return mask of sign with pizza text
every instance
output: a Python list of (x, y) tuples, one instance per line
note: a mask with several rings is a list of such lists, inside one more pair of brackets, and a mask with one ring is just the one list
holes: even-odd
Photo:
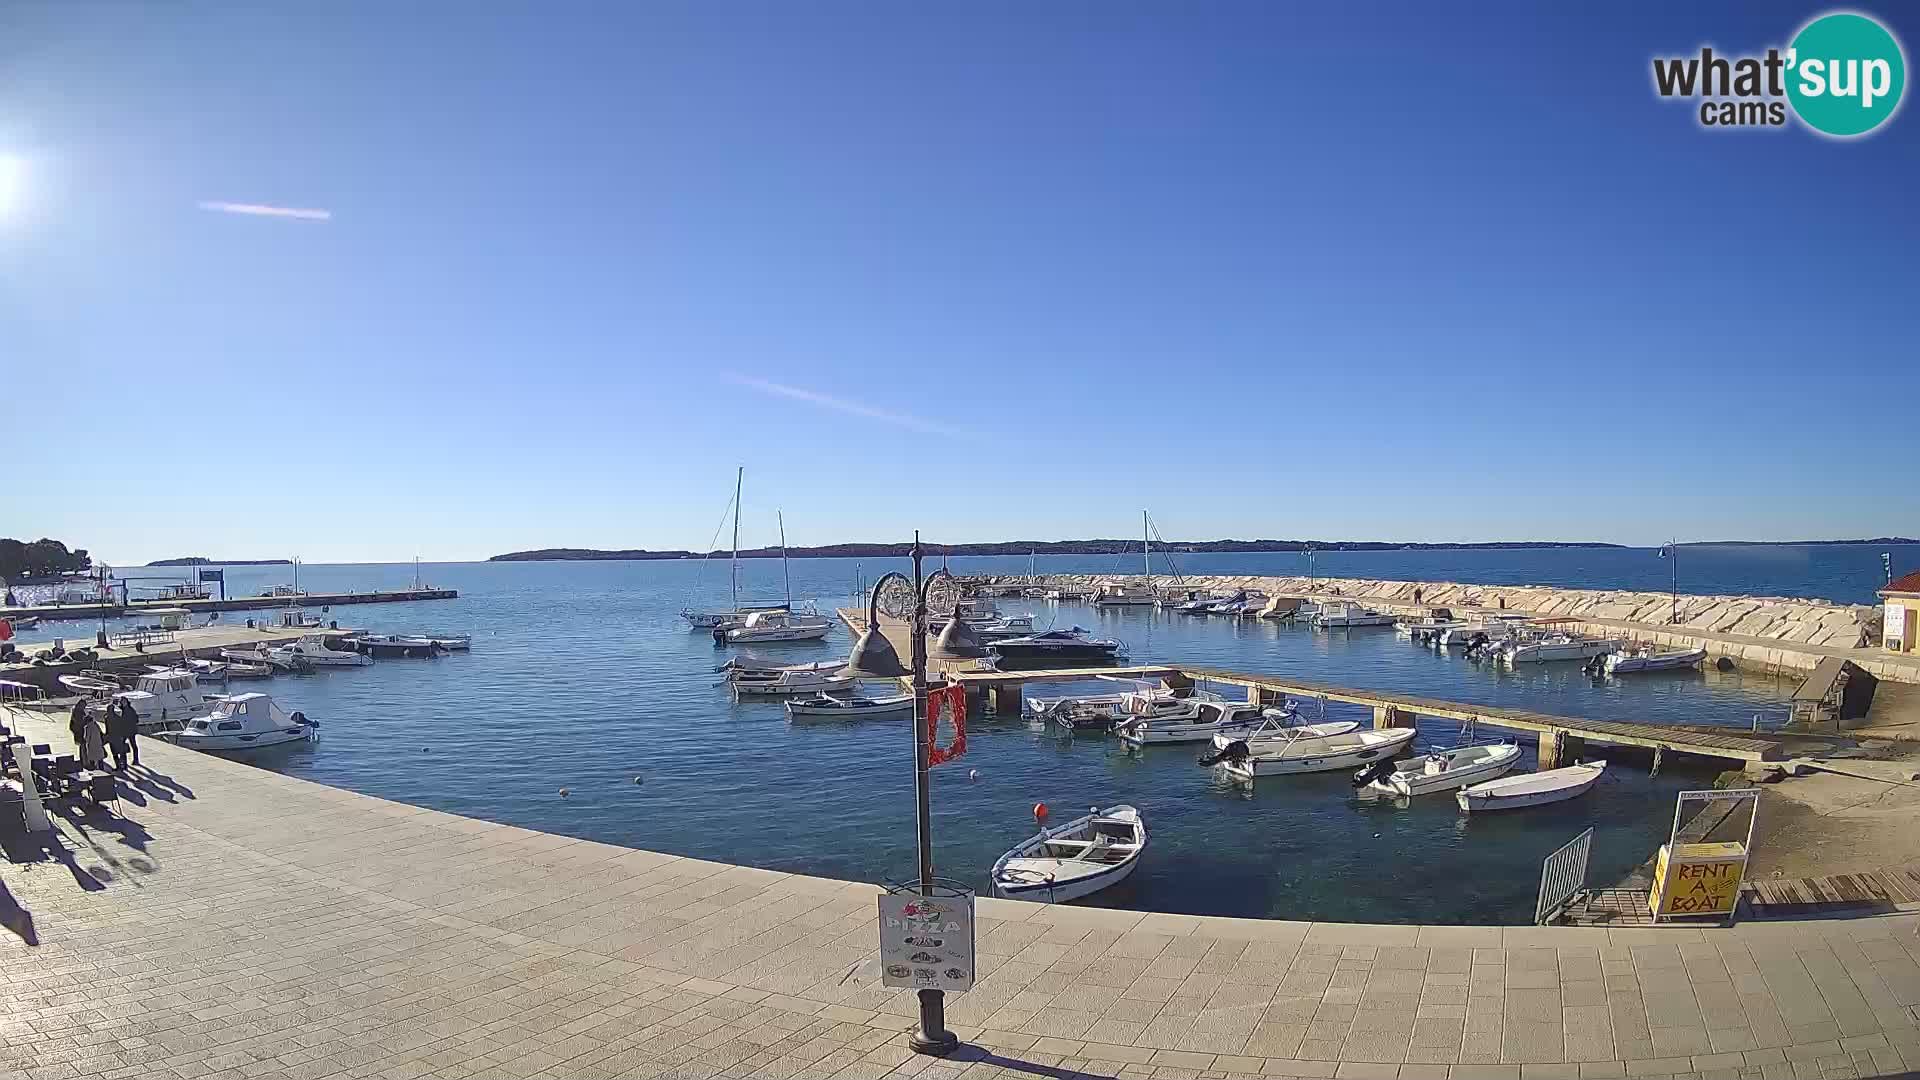
[(926, 896), (916, 892), (892, 892), (879, 896), (880, 954), (883, 986), (963, 992), (971, 989), (975, 978), (974, 895), (960, 890), (942, 890), (958, 894)]

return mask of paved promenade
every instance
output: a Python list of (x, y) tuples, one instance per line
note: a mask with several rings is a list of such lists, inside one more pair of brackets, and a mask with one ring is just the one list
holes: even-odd
[(912, 1056), (903, 1045), (915, 1000), (876, 984), (873, 887), (619, 848), (382, 801), (150, 742), (121, 819), (59, 817), (56, 843), (8, 838), (0, 909), (0, 1076), (29, 1078), (642, 1077), (1164, 1077), (1501, 1078), (1663, 1076), (1830, 1078), (1891, 1075), (1920, 1066), (1920, 944), (1914, 915), (1743, 925), (1729, 930), (1379, 926), (1207, 918), (982, 901), (978, 988), (949, 1000), (952, 1025), (970, 1045), (945, 1061)]

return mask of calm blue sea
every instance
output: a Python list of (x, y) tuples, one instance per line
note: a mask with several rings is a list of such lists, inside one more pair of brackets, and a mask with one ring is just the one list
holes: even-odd
[[(914, 859), (911, 734), (903, 721), (789, 727), (778, 703), (732, 704), (712, 670), (727, 654), (675, 617), (681, 607), (725, 600), (726, 564), (693, 562), (427, 564), (420, 575), (461, 592), (458, 601), (335, 608), (328, 617), (377, 630), (472, 632), (472, 653), (277, 679), (265, 687), (282, 703), (323, 721), (321, 742), (254, 754), (257, 765), (370, 794), (547, 831), (718, 860), (873, 882), (910, 878)], [(1135, 879), (1098, 902), (1146, 909), (1239, 916), (1388, 921), (1491, 922), (1529, 919), (1542, 856), (1594, 824), (1593, 878), (1610, 879), (1634, 867), (1664, 838), (1676, 791), (1711, 783), (1711, 771), (1669, 764), (1652, 780), (1641, 758), (1614, 770), (1588, 798), (1559, 806), (1465, 818), (1445, 796), (1402, 807), (1355, 796), (1344, 773), (1264, 781), (1253, 791), (1223, 783), (1193, 763), (1198, 747), (1166, 747), (1130, 754), (1106, 737), (1061, 738), (1011, 718), (973, 724), (968, 757), (933, 774), (937, 869), (981, 887), (995, 857), (1033, 829), (1029, 808), (1043, 800), (1059, 810), (1125, 801), (1142, 807), (1154, 837)], [(1378, 630), (1332, 632), (1032, 602), (1040, 623), (1079, 624), (1125, 640), (1138, 661), (1182, 661), (1596, 718), (1747, 726), (1756, 712), (1778, 721), (1790, 683), (1741, 673), (1668, 674), (1597, 683), (1564, 664), (1503, 673), (1431, 653)], [(1650, 550), (1321, 553), (1317, 574), (1665, 589), (1669, 567)], [(1877, 548), (1683, 548), (1682, 590), (1816, 596), (1866, 603), (1881, 578)], [(844, 606), (858, 571), (867, 580), (905, 561), (794, 560), (795, 596)], [(303, 566), (301, 586), (320, 591), (406, 586), (416, 571), (408, 565)], [(1305, 569), (1301, 556), (1182, 556), (1188, 573), (1292, 573)], [(1042, 557), (1042, 572), (1107, 572), (1137, 567), (1138, 557)], [(228, 589), (238, 595), (291, 579), (290, 567), (232, 568)], [(741, 564), (748, 595), (779, 596), (782, 570), (776, 559)], [(784, 646), (795, 661), (843, 655), (851, 642), (839, 628), (826, 643)], [(1025, 572), (1026, 558), (954, 558), (955, 572)], [(1454, 731), (1424, 724), (1421, 745), (1447, 745)], [(1920, 564), (1920, 547), (1895, 550), (1896, 573)]]

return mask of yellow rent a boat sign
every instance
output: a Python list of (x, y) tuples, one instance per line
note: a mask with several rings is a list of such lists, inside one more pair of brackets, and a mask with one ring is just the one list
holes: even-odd
[(1650, 910), (1657, 916), (1713, 915), (1731, 913), (1736, 906), (1747, 860), (1746, 848), (1740, 843), (1681, 844), (1674, 854), (1663, 844), (1657, 859), (1653, 888), (1649, 898)]

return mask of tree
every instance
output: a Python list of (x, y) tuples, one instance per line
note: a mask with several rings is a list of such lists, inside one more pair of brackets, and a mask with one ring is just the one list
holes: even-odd
[(69, 550), (63, 542), (45, 538), (29, 543), (9, 538), (0, 538), (0, 577), (10, 581), (25, 577), (83, 572), (91, 568), (92, 562), (86, 549)]

